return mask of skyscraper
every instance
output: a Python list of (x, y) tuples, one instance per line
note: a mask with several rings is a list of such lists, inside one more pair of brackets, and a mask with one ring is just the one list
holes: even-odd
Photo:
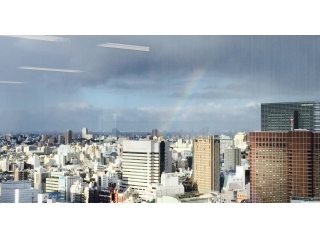
[(220, 140), (212, 136), (205, 137), (195, 137), (193, 145), (193, 176), (194, 190), (199, 192), (216, 191), (220, 191)]
[(309, 131), (299, 130), (285, 132), (251, 132), (250, 135), (250, 194), (253, 202), (290, 202), (290, 197), (320, 197), (320, 167), (319, 163), (320, 159), (320, 133), (313, 133)]
[(159, 133), (157, 129), (152, 129), (152, 137), (158, 137), (159, 135)]
[(70, 130), (66, 130), (65, 135), (65, 144), (71, 144), (72, 142), (72, 131)]
[(88, 129), (87, 128), (83, 128), (82, 131), (82, 138), (86, 138), (86, 137), (88, 133)]
[(274, 103), (261, 103), (261, 131), (290, 131), (296, 129), (304, 129), (309, 130), (313, 132), (320, 132), (320, 102), (305, 101), (307, 102), (296, 102)]
[(234, 171), (236, 170), (236, 166), (241, 166), (241, 149), (239, 148), (230, 147), (225, 149), (224, 160), (224, 170), (229, 171), (231, 170)]

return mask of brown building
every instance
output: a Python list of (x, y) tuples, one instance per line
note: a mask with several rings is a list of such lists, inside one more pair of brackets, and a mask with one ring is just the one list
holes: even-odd
[(212, 136), (208, 136), (206, 137), (195, 137), (193, 144), (193, 176), (194, 190), (199, 192), (218, 191), (220, 190), (220, 140), (216, 139)]
[(72, 131), (70, 130), (66, 130), (65, 135), (65, 144), (71, 144), (72, 142)]
[(28, 180), (28, 175), (27, 171), (23, 170), (19, 170), (19, 168), (16, 168), (15, 171), (14, 177), (14, 181), (17, 181)]
[(250, 194), (253, 202), (290, 202), (290, 197), (319, 197), (320, 179), (319, 159), (320, 154), (319, 150), (320, 140), (320, 133), (314, 133), (304, 130), (296, 130), (287, 132), (250, 132)]

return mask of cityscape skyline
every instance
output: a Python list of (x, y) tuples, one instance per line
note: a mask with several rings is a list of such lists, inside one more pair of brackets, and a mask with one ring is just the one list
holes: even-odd
[[(112, 114), (117, 114), (117, 128), (123, 132), (133, 130), (150, 132), (154, 129), (162, 131), (169, 126), (168, 132), (195, 131), (208, 128), (214, 135), (229, 129), (252, 131), (260, 130), (260, 103), (319, 101), (317, 97), (319, 86), (317, 82), (319, 55), (318, 39), (316, 26), (317, 8), (313, 5), (295, 2), (286, 3), (276, 2), (232, 1), (206, 4), (202, 2), (160, 2), (156, 4), (141, 2), (101, 2), (93, 4), (86, 2), (69, 3), (56, 1), (49, 5), (36, 2), (15, 1), (4, 4), (1, 16), (2, 23), (1, 34), (15, 35), (20, 34), (40, 34), (36, 40), (0, 36), (0, 100), (2, 104), (0, 136), (9, 133), (49, 133), (47, 143), (51, 143), (51, 133), (58, 132), (62, 134), (69, 128), (77, 136), (85, 126), (91, 134), (109, 132), (114, 128)], [(13, 214), (6, 214), (1, 226), (10, 229), (18, 213), (25, 213), (29, 220), (20, 226), (16, 236), (23, 236), (37, 224), (37, 229), (48, 229), (48, 220), (38, 221), (45, 211), (52, 222), (57, 222), (71, 229), (79, 229), (79, 221), (72, 221), (58, 213), (71, 213), (74, 219), (95, 216), (98, 222), (105, 222), (105, 216), (111, 216), (113, 223), (111, 237), (135, 238), (131, 232), (139, 228), (154, 229), (155, 225), (175, 226), (178, 231), (166, 231), (174, 238), (186, 237), (191, 238), (198, 237), (200, 232), (206, 236), (212, 236), (212, 222), (203, 220), (210, 214), (219, 218), (215, 233), (224, 236), (230, 232), (230, 218), (252, 215), (254, 220), (250, 223), (251, 231), (245, 236), (250, 239), (256, 238), (255, 232), (263, 232), (266, 237), (277, 234), (290, 238), (313, 236), (316, 221), (297, 221), (297, 217), (309, 220), (316, 204), (275, 204), (271, 207), (282, 213), (283, 217), (276, 217), (269, 204), (251, 204), (243, 207), (230, 204), (154, 204), (151, 212), (147, 205), (126, 204), (121, 207), (102, 207), (97, 204), (70, 204), (32, 205), (14, 204)], [(221, 35), (204, 37), (208, 39), (218, 37), (220, 41), (211, 44), (198, 40), (193, 48), (179, 40), (192, 35)], [(247, 173), (228, 177), (227, 189), (238, 183), (248, 189)], [(107, 43), (113, 43), (142, 46), (138, 51), (94, 46)], [(164, 45), (162, 39), (145, 45), (139, 40), (148, 35), (160, 34), (163, 40), (170, 34), (168, 42), (175, 44)], [(101, 237), (99, 231), (76, 230), (72, 232), (74, 237)], [(139, 76), (137, 69), (145, 69), (150, 78), (158, 75), (156, 69), (168, 72), (167, 76), (150, 80)], [(88, 187), (90, 198), (91, 185), (79, 184), (69, 189), (76, 196), (80, 188), (86, 198)], [(208, 63), (203, 79), (193, 85), (191, 77), (202, 71), (202, 62)], [(183, 231), (187, 225), (181, 219), (190, 220), (197, 231)], [(220, 199), (229, 202), (234, 192), (224, 191)], [(224, 137), (222, 147), (227, 147), (235, 139)], [(288, 224), (297, 231), (276, 231)], [(242, 232), (246, 225), (236, 224), (234, 228), (235, 232)], [(175, 148), (188, 146), (189, 142), (176, 142)], [(153, 213), (160, 217), (152, 221), (145, 221)], [(203, 56), (213, 56), (217, 61), (204, 61)], [(107, 83), (96, 86), (102, 75)], [(233, 44), (231, 33), (237, 36), (238, 44)], [(98, 55), (86, 51), (88, 44)], [(151, 56), (147, 61), (147, 68), (143, 64), (143, 57)], [(136, 129), (136, 121), (146, 129)], [(92, 43), (83, 41), (73, 33), (81, 36)], [(244, 182), (235, 182), (234, 178), (241, 178)], [(110, 35), (98, 36), (95, 41), (90, 35)], [(186, 91), (194, 86), (198, 91)], [(191, 64), (191, 59), (199, 63), (195, 69), (196, 64)], [(184, 69), (176, 67), (183, 62)], [(272, 225), (274, 231), (265, 231)], [(87, 79), (79, 77), (84, 75), (92, 77)], [(6, 135), (6, 140), (16, 137)], [(114, 181), (117, 176), (107, 176)], [(46, 177), (39, 173), (41, 181)], [(295, 36), (303, 33), (310, 36)], [(199, 118), (204, 124), (197, 124)], [(176, 74), (168, 70), (178, 70)], [(173, 181), (177, 177), (170, 176)], [(249, 194), (243, 198), (251, 198)], [(170, 215), (167, 210), (175, 213)]]
[[(117, 128), (123, 131), (147, 131), (154, 128), (164, 131), (198, 131), (201, 119), (201, 127), (208, 127), (211, 132), (238, 129), (246, 129), (253, 131), (260, 130), (260, 103), (278, 102), (317, 101), (319, 85), (316, 77), (320, 74), (317, 66), (320, 60), (318, 57), (320, 41), (319, 36), (102, 36), (36, 36), (1, 36), (0, 49), (4, 57), (0, 64), (0, 101), (6, 104), (0, 115), (2, 122), (2, 131), (54, 131), (73, 128), (80, 129), (85, 126), (94, 131), (109, 131), (114, 127), (116, 115)], [(110, 43), (119, 44), (113, 47)]]

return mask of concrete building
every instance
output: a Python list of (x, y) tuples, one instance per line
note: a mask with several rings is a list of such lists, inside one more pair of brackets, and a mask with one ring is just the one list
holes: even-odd
[(225, 149), (230, 148), (228, 147), (232, 147), (234, 146), (234, 142), (233, 138), (232, 138), (229, 136), (224, 135), (220, 135), (219, 137), (220, 141), (220, 154), (224, 155), (225, 151)]
[(9, 171), (9, 160), (7, 158), (3, 158), (5, 159), (0, 160), (0, 168), (3, 172), (8, 171)]
[(287, 132), (254, 132), (250, 133), (250, 141), (251, 145), (250, 152), (250, 178), (251, 198), (253, 202), (290, 202), (290, 198), (295, 197), (306, 197), (304, 198), (320, 197), (320, 133), (313, 133), (305, 130), (296, 130)]
[(240, 148), (240, 149), (244, 150), (243, 147), (246, 146), (245, 142), (247, 142), (247, 136), (246, 132), (241, 132), (237, 133), (234, 137), (234, 147)]
[(120, 188), (120, 180), (117, 172), (108, 172), (105, 174), (101, 175), (101, 189), (107, 189), (109, 185), (109, 183), (114, 183), (116, 184), (115, 188), (118, 189)]
[[(50, 172), (49, 172), (45, 169), (41, 167), (34, 169), (34, 188), (39, 190), (39, 194), (40, 193), (46, 192), (46, 179), (50, 177)], [(52, 191), (51, 188), (50, 191)]]
[(177, 196), (185, 193), (183, 185), (179, 182), (179, 177), (178, 173), (163, 173), (161, 176), (161, 183), (159, 184), (152, 184), (146, 188), (145, 192), (141, 197), (143, 202), (157, 202), (157, 199), (166, 196), (177, 197)]
[(194, 190), (201, 192), (206, 192), (214, 190), (215, 191), (220, 191), (220, 140), (212, 136), (205, 137), (195, 137), (193, 145), (193, 178)]
[(70, 173), (64, 172), (51, 172), (51, 176), (50, 178), (46, 178), (46, 185), (45, 183), (46, 188), (46, 192), (50, 193), (51, 192), (60, 192), (61, 194), (61, 200), (68, 202), (70, 202), (70, 187), (72, 186), (73, 182), (80, 180), (80, 176), (72, 176), (68, 174)]
[(172, 161), (170, 152), (169, 147), (169, 142), (153, 140), (124, 140), (123, 143), (122, 166), (122, 190), (126, 189), (130, 187), (137, 190), (141, 194), (143, 194), (145, 190), (150, 184), (155, 183), (159, 183), (161, 175), (164, 172), (168, 173), (172, 172)]
[(221, 191), (221, 203), (236, 203), (236, 202), (240, 203), (243, 199), (247, 199), (248, 195), (245, 183), (245, 171), (244, 167), (238, 166), (236, 166), (236, 172), (234, 173), (230, 173), (225, 175), (223, 187)]
[(24, 170), (19, 170), (19, 168), (16, 168), (14, 175), (14, 181), (17, 181), (28, 180), (28, 172)]
[(27, 163), (30, 164), (31, 164), (32, 168), (39, 168), (40, 166), (40, 160), (38, 155), (37, 154), (33, 154), (30, 158), (29, 156)]
[(237, 148), (230, 147), (226, 149), (225, 148), (224, 161), (224, 170), (226, 171), (230, 171), (230, 170), (234, 171), (236, 170), (236, 166), (240, 166), (241, 164), (241, 149)]

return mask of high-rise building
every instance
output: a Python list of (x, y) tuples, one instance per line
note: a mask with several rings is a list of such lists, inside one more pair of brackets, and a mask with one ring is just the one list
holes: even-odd
[(234, 145), (234, 141), (233, 138), (232, 138), (229, 136), (224, 135), (220, 135), (219, 137), (220, 141), (220, 154), (224, 155), (222, 154), (224, 154), (224, 150), (229, 147), (232, 147)]
[(82, 136), (80, 136), (84, 139), (89, 139), (93, 138), (93, 135), (92, 134), (88, 134), (88, 129), (87, 128), (83, 128), (82, 131)]
[(224, 170), (229, 171), (234, 171), (236, 170), (236, 166), (241, 166), (241, 149), (239, 148), (230, 147), (226, 149), (225, 148), (224, 159)]
[(85, 138), (88, 133), (88, 129), (87, 128), (83, 128), (82, 131), (82, 138)]
[(122, 187), (125, 189), (129, 187), (138, 191), (143, 194), (145, 190), (150, 184), (155, 183), (159, 183), (161, 175), (164, 172), (168, 173), (172, 172), (172, 159), (170, 149), (169, 142), (165, 141), (147, 140), (124, 140), (123, 143), (122, 166)]
[(250, 194), (253, 202), (290, 202), (291, 197), (320, 197), (320, 133), (314, 133), (304, 130), (296, 130), (287, 132), (250, 132)]
[(72, 142), (72, 131), (70, 130), (66, 130), (65, 135), (65, 143), (67, 144), (71, 144)]
[(217, 138), (212, 136), (208, 136), (206, 137), (195, 137), (193, 145), (193, 178), (192, 176), (195, 191), (203, 192), (212, 191), (220, 191), (220, 141), (218, 137)]
[(64, 136), (62, 135), (58, 135), (57, 140), (59, 144), (64, 144), (65, 143)]
[(320, 102), (305, 101), (307, 102), (295, 102), (273, 103), (261, 103), (261, 131), (291, 131), (295, 129), (304, 129), (309, 130), (313, 132), (320, 132)]
[(158, 137), (159, 135), (159, 133), (157, 129), (152, 129), (152, 137)]

